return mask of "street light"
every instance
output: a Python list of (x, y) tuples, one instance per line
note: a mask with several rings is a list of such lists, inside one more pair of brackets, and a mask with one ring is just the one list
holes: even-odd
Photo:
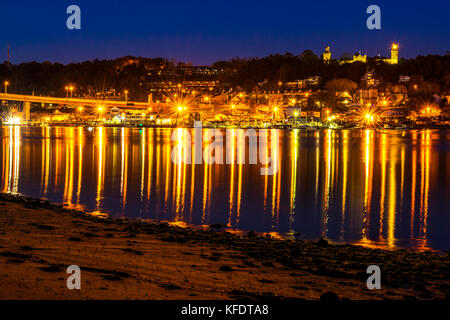
[(272, 118), (273, 121), (276, 121), (278, 111), (278, 107), (274, 107), (273, 109)]
[(73, 93), (74, 87), (72, 86), (69, 87), (71, 98), (73, 98)]
[(66, 94), (66, 98), (68, 98), (68, 94), (69, 88), (67, 85), (65, 88)]
[(4, 81), (5, 94), (7, 94), (7, 89), (10, 83), (8, 82), (10, 81)]
[(127, 106), (128, 104), (128, 90), (126, 90), (124, 91), (125, 95), (125, 99)]

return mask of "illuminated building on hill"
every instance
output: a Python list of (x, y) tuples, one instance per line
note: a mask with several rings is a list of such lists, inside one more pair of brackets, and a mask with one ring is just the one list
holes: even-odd
[[(391, 54), (390, 58), (385, 58), (377, 57), (373, 58), (377, 61), (382, 61), (388, 64), (398, 64), (399, 58), (399, 48), (397, 43), (393, 43), (391, 49)], [(352, 59), (340, 59), (336, 61), (340, 64), (344, 64), (358, 62), (366, 63), (368, 59), (366, 55), (362, 55), (361, 53), (357, 53), (355, 54), (354, 54)], [(328, 45), (322, 55), (322, 60), (323, 58), (324, 63), (329, 63), (333, 61), (331, 58), (331, 53), (330, 48)]]

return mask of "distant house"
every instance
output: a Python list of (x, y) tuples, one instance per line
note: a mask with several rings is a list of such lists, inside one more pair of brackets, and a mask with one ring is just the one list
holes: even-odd
[(407, 75), (400, 75), (399, 80), (398, 82), (401, 83), (406, 83), (410, 81), (411, 79), (411, 77)]
[(286, 82), (286, 87), (290, 88), (291, 89), (304, 89), (306, 88), (318, 86), (320, 81), (320, 77), (318, 76), (312, 76), (305, 79), (290, 81)]
[(376, 87), (378, 86), (380, 81), (379, 80), (375, 78), (374, 70), (369, 70), (371, 71), (367, 71), (361, 79), (361, 82), (368, 87)]

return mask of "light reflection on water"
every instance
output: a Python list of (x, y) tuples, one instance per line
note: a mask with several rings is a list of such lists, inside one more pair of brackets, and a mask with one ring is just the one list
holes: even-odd
[[(315, 131), (292, 130), (279, 132), (280, 142), (275, 149), (264, 153), (280, 164), (277, 175), (260, 175), (261, 165), (249, 165), (237, 161), (233, 164), (172, 164), (171, 129), (96, 128), (91, 131), (81, 127), (49, 128), (2, 127), (0, 192), (21, 193), (34, 197), (44, 197), (53, 202), (64, 203), (97, 213), (105, 212), (117, 217), (144, 218), (194, 224), (198, 225), (220, 223), (236, 229), (295, 234), (314, 239), (324, 236), (336, 241), (351, 242), (381, 248), (405, 247), (419, 249), (450, 250), (448, 194), (450, 196), (450, 133), (446, 131), (425, 130), (415, 131), (335, 131), (331, 130)], [(246, 146), (231, 140), (231, 158), (245, 155)], [(232, 130), (233, 135), (243, 137), (244, 130)]]

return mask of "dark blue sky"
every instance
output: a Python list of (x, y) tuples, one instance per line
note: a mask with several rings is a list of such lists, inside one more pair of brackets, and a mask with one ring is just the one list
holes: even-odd
[[(217, 60), (238, 56), (243, 57), (264, 56), (274, 53), (290, 52), (296, 54), (310, 48), (319, 55), (327, 44), (331, 46), (334, 57), (358, 51), (373, 56), (379, 54), (388, 56), (390, 44), (395, 41), (400, 42), (400, 57), (414, 57), (420, 54), (445, 54), (450, 48), (449, 0), (407, 1), (402, 0), (380, 1), (333, 1), (327, 0), (305, 1), (265, 0), (253, 1), (217, 0), (203, 1), (97, 0), (42, 0), (36, 1), (2, 0), (0, 6), (0, 61), (6, 60), (6, 45), (10, 43), (13, 63), (28, 61), (55, 61), (65, 63), (98, 58), (102, 59), (130, 55), (149, 57), (166, 57), (196, 64), (209, 64)], [(80, 5), (82, 12), (82, 31), (69, 31), (66, 27), (66, 8), (72, 4)], [(374, 3), (381, 7), (382, 30), (372, 32), (366, 28), (366, 7)]]

